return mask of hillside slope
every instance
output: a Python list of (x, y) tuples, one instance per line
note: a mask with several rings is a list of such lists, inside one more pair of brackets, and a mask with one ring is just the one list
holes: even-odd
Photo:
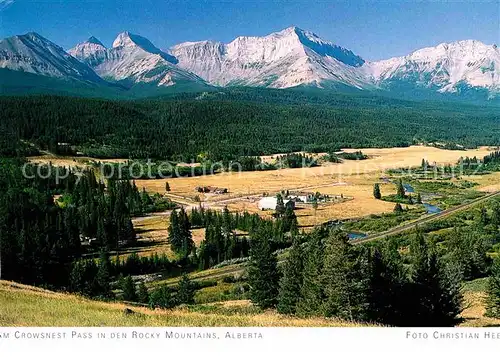
[[(301, 319), (281, 316), (273, 312), (269, 312), (253, 314), (245, 314), (243, 308), (241, 313), (236, 312), (234, 307), (225, 309), (223, 305), (213, 313), (191, 312), (187, 307), (174, 309), (169, 311), (159, 310), (154, 311), (143, 307), (131, 307), (121, 303), (108, 303), (90, 300), (73, 295), (53, 292), (46, 290), (7, 281), (0, 281), (0, 326), (59, 326), (63, 327), (74, 326), (83, 327), (116, 326), (159, 327), (163, 326), (194, 327), (214, 327), (218, 326), (245, 327), (351, 327), (364, 325), (335, 320), (319, 319)], [(123, 311), (127, 307), (132, 309), (135, 313), (126, 315)]]

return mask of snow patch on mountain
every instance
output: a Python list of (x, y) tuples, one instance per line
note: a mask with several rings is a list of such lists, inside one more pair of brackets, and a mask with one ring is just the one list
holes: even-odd
[(4, 68), (16, 71), (20, 71), (63, 79), (73, 79), (81, 81), (101, 83), (102, 80), (93, 70), (67, 53), (60, 47), (35, 32), (31, 32), (27, 34), (15, 36), (1, 40), (0, 43), (0, 68)]
[(117, 81), (130, 80), (135, 83), (151, 83), (160, 86), (171, 86), (181, 81), (192, 81), (200, 83), (205, 83), (201, 78), (176, 66), (177, 59), (171, 55), (166, 53), (155, 46), (147, 39), (141, 36), (133, 34), (129, 32), (123, 32), (118, 35), (113, 44), (112, 48), (108, 49), (101, 45), (96, 44), (95, 41), (87, 41), (79, 45), (68, 51), (73, 55), (80, 60), (90, 66), (100, 75), (104, 78)]
[(228, 44), (210, 41), (192, 42), (183, 43), (171, 48), (170, 52), (179, 60), (179, 66), (200, 76), (212, 84), (223, 86), (235, 84), (239, 85), (262, 86), (278, 88), (287, 88), (304, 84), (320, 86), (323, 81), (333, 81), (360, 88), (370, 85), (363, 74), (355, 69), (361, 66), (364, 62), (361, 58), (350, 51), (326, 41), (321, 40), (318, 36), (310, 32), (304, 31), (296, 27), (291, 27), (284, 30), (262, 37), (239, 37)]
[(420, 49), (406, 56), (393, 58), (381, 61), (366, 64), (367, 72), (377, 84), (382, 85), (395, 81), (404, 81), (413, 83), (417, 86), (435, 89), (441, 92), (457, 92), (459, 87), (464, 84), (474, 88), (485, 88), (494, 94), (500, 92), (500, 51), (496, 45), (487, 45), (477, 40), (466, 40), (450, 43), (442, 43), (437, 46)]

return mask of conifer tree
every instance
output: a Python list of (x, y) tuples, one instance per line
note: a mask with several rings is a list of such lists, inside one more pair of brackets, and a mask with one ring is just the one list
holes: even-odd
[(150, 302), (149, 304), (152, 309), (157, 308), (170, 309), (176, 306), (177, 302), (173, 294), (171, 289), (167, 286), (162, 286), (153, 290), (153, 291), (150, 295)]
[(416, 203), (418, 204), (422, 204), (422, 198), (420, 193), (417, 194)]
[(127, 276), (127, 277), (121, 279), (120, 283), (122, 291), (123, 291), (123, 300), (128, 301), (133, 301), (131, 302), (137, 301), (137, 296), (135, 284), (131, 276)]
[(178, 215), (180, 238), (180, 246), (178, 247), (176, 252), (180, 254), (184, 258), (188, 256), (191, 252), (194, 245), (193, 238), (192, 240), (191, 226), (188, 215), (182, 207)]
[(292, 246), (284, 264), (283, 265), (282, 276), (280, 280), (280, 284), (277, 309), (279, 313), (286, 314), (295, 314), (298, 303), (300, 300), (303, 277), (303, 251), (301, 246), (299, 237), (294, 237)]
[(149, 302), (149, 293), (145, 284), (142, 280), (139, 284), (138, 288), (137, 297), (138, 302), (145, 304)]
[(397, 185), (397, 197), (401, 199), (402, 199), (406, 198), (406, 192), (403, 183), (401, 179), (399, 179)]
[(270, 241), (271, 238), (268, 231), (264, 227), (260, 227), (259, 229), (253, 232), (251, 242), (251, 256), (248, 269), (248, 277), (250, 288), (250, 297), (253, 303), (264, 309), (271, 308), (276, 306), (278, 295), (279, 278), (280, 278), (277, 265), (277, 258), (271, 248)]
[(407, 281), (402, 263), (397, 248), (389, 243), (387, 243), (383, 250), (376, 249), (372, 252), (370, 261), (367, 292), (368, 314), (368, 320), (388, 325), (397, 326), (404, 325), (404, 306), (405, 302), (404, 291), (404, 287)]
[(169, 183), (170, 182), (166, 182), (165, 185), (165, 190), (166, 192), (170, 192), (171, 190)]
[(297, 218), (295, 213), (293, 209), (290, 205), (288, 205), (285, 210), (285, 212), (283, 218), (283, 226), (282, 228), (283, 232), (290, 232), (292, 229), (292, 227), (297, 227), (298, 225)]
[(363, 318), (365, 314), (365, 283), (362, 278), (362, 272), (364, 268), (352, 245), (348, 242), (348, 238), (345, 233), (338, 231), (331, 233), (326, 242), (325, 247), (324, 267), (322, 278), (325, 295), (325, 300), (323, 306), (324, 315), (328, 317), (336, 317), (347, 320), (358, 320)]
[(437, 255), (434, 247), (429, 248), (422, 233), (419, 232), (412, 241), (410, 247), (412, 262), (412, 272), (411, 287), (408, 292), (409, 299), (413, 302), (407, 306), (413, 305), (412, 309), (405, 312), (409, 315), (407, 320), (413, 326), (423, 326), (442, 327), (453, 326), (459, 321), (458, 316), (461, 311), (462, 296), (460, 289), (460, 283), (451, 273), (446, 271), (445, 267), (439, 259)]
[(498, 203), (496, 203), (493, 208), (491, 222), (497, 229), (500, 228), (500, 204)]
[(485, 207), (481, 207), (480, 214), (480, 223), (483, 227), (489, 224), (489, 219), (486, 208)]
[(194, 285), (186, 274), (183, 274), (183, 275), (178, 285), (178, 291), (176, 297), (178, 303), (181, 304), (194, 304), (195, 289)]
[(375, 199), (381, 199), (382, 197), (380, 189), (380, 187), (379, 183), (375, 183), (374, 186), (373, 195)]
[(276, 197), (277, 199), (277, 204), (275, 209), (276, 217), (280, 217), (285, 213), (286, 209), (284, 202), (284, 200), (282, 194), (278, 193)]
[(104, 298), (111, 298), (113, 295), (110, 285), (111, 265), (109, 258), (109, 254), (104, 250), (102, 250), (100, 255), (97, 273), (96, 280), (98, 288), (98, 295)]
[(327, 235), (326, 229), (321, 228), (317, 228), (310, 236), (306, 244), (304, 255), (303, 282), (300, 295), (300, 300), (297, 306), (297, 313), (300, 315), (321, 315), (321, 308), (325, 297), (323, 288), (322, 279), (324, 245), (323, 240)]
[(491, 275), (488, 279), (487, 295), (485, 300), (486, 310), (485, 316), (496, 318), (500, 318), (500, 258), (497, 257), (494, 261), (491, 268)]
[(402, 213), (404, 211), (400, 203), (396, 203), (394, 208), (394, 212), (400, 214), (398, 213)]
[(171, 247), (172, 251), (177, 252), (181, 249), (182, 245), (182, 234), (179, 220), (179, 216), (175, 210), (171, 212), (170, 219), (170, 224), (168, 228), (168, 241)]

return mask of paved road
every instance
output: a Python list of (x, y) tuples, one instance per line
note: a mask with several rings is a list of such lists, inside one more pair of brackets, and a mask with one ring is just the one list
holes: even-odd
[(419, 219), (408, 224), (391, 229), (387, 231), (370, 235), (368, 237), (353, 241), (353, 244), (359, 244), (394, 235), (402, 233), (406, 231), (411, 230), (415, 228), (420, 225), (432, 222), (443, 218), (450, 215), (464, 210), (476, 205), (484, 202), (492, 198), (496, 197), (500, 197), (500, 191), (488, 194), (480, 198), (474, 200), (466, 204), (460, 205), (455, 207), (432, 215), (428, 215)]

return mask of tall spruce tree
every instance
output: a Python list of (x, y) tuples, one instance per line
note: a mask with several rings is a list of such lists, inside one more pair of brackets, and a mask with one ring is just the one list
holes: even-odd
[(321, 309), (325, 298), (322, 280), (323, 261), (324, 251), (324, 240), (328, 234), (327, 230), (324, 228), (316, 228), (310, 235), (306, 245), (304, 257), (303, 280), (300, 296), (300, 300), (297, 306), (297, 314), (306, 316), (315, 315), (321, 315), (322, 313)]
[(138, 302), (145, 304), (147, 304), (149, 301), (149, 293), (147, 288), (144, 282), (142, 280), (139, 284), (138, 288), (137, 297)]
[(285, 213), (286, 209), (284, 202), (283, 195), (280, 193), (278, 193), (276, 197), (277, 199), (277, 204), (275, 208), (275, 213), (276, 217), (280, 217)]
[(269, 231), (263, 226), (252, 233), (251, 240), (251, 256), (248, 268), (248, 279), (250, 287), (250, 297), (252, 302), (263, 309), (275, 307), (278, 299), (279, 273), (277, 265), (277, 258), (272, 249), (270, 243), (271, 237)]
[(375, 183), (374, 185), (373, 194), (374, 198), (377, 199), (381, 199), (382, 197), (379, 183)]
[(500, 258), (497, 257), (494, 261), (491, 268), (491, 275), (488, 279), (487, 295), (485, 300), (486, 310), (485, 315), (489, 317), (496, 318), (500, 318)]
[(303, 250), (301, 246), (299, 237), (294, 237), (292, 246), (286, 259), (282, 270), (283, 274), (280, 280), (280, 284), (277, 309), (279, 313), (286, 314), (296, 314), (297, 306), (300, 300), (303, 278)]
[(120, 281), (121, 288), (123, 292), (123, 300), (128, 301), (134, 302), (138, 300), (137, 298), (136, 287), (134, 282), (131, 276), (127, 276)]
[(194, 285), (186, 274), (183, 274), (183, 275), (178, 285), (177, 293), (176, 298), (178, 303), (181, 304), (194, 304), (195, 300), (194, 301), (195, 291), (195, 287)]
[(177, 306), (177, 301), (173, 293), (171, 288), (167, 286), (162, 286), (153, 290), (153, 291), (150, 295), (150, 300), (149, 304), (152, 309), (157, 308), (170, 309)]
[(412, 310), (406, 312), (411, 316), (407, 321), (413, 326), (424, 326), (441, 327), (454, 326), (459, 320), (458, 316), (461, 312), (462, 296), (460, 289), (460, 283), (446, 268), (438, 257), (434, 247), (429, 247), (425, 241), (423, 234), (419, 232), (411, 243), (410, 249), (412, 261), (412, 272), (411, 287), (408, 295), (411, 299), (413, 307)]
[(98, 288), (98, 295), (103, 298), (109, 298), (113, 297), (113, 295), (110, 284), (111, 267), (111, 263), (110, 261), (108, 252), (102, 249), (100, 255), (97, 273), (96, 280)]
[(397, 183), (397, 197), (401, 199), (407, 198), (406, 197), (406, 192), (403, 183), (401, 179), (399, 179)]
[(407, 282), (403, 266), (398, 252), (395, 247), (388, 242), (383, 250), (376, 249), (371, 253), (370, 261), (367, 294), (368, 311), (367, 316), (368, 320), (388, 325), (399, 326), (404, 324), (404, 316), (403, 316), (405, 300), (404, 295), (404, 287)]
[(188, 216), (184, 208), (181, 208), (178, 216), (179, 220), (179, 225), (181, 241), (181, 244), (179, 248), (176, 252), (180, 254), (183, 257), (187, 257), (191, 253), (194, 246), (194, 242), (192, 238), (191, 227), (190, 221)]
[(362, 272), (365, 268), (360, 256), (349, 242), (346, 234), (341, 231), (336, 231), (331, 233), (326, 242), (325, 249), (324, 266), (322, 278), (325, 294), (325, 300), (323, 306), (324, 315), (328, 317), (336, 317), (347, 320), (359, 320), (364, 318), (366, 312), (365, 291), (366, 287)]

